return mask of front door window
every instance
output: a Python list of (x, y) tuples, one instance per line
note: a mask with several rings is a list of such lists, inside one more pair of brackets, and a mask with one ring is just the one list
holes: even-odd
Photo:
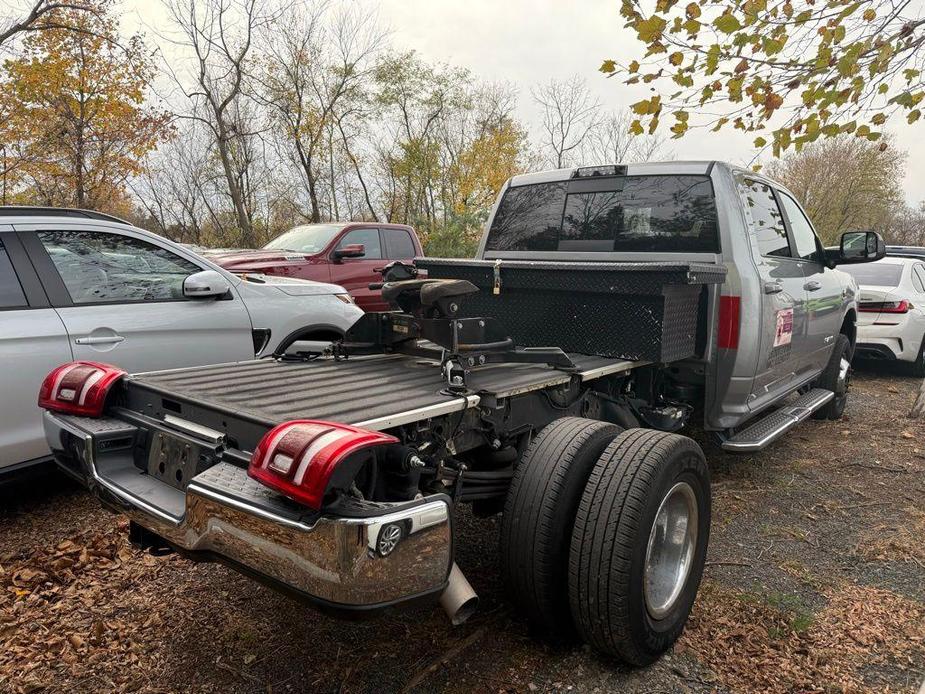
[(805, 260), (811, 260), (816, 259), (818, 251), (815, 233), (809, 221), (794, 199), (785, 193), (781, 193), (780, 197), (785, 211), (790, 224), (796, 250), (796, 255)]
[(338, 248), (354, 244), (362, 244), (365, 249), (365, 254), (360, 259), (370, 260), (383, 258), (379, 233), (378, 229), (355, 229), (344, 235), (338, 244)]
[(62, 279), (74, 304), (145, 302), (183, 300), (183, 281), (188, 275), (201, 271), (195, 264), (165, 249), (133, 237), (110, 233), (90, 231), (39, 231), (38, 235)]

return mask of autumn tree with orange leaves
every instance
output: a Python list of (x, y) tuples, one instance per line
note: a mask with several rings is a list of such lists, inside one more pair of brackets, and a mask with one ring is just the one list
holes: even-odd
[(65, 8), (48, 19), (68, 28), (44, 30), (27, 35), (17, 56), (5, 62), (0, 87), (0, 140), (2, 147), (3, 202), (67, 206), (111, 211), (130, 210), (131, 203), (125, 186), (129, 178), (139, 173), (141, 158), (169, 133), (170, 115), (147, 103), (147, 88), (153, 73), (152, 54), (138, 35), (124, 39), (118, 35), (118, 23), (112, 0), (96, 0), (94, 13)]

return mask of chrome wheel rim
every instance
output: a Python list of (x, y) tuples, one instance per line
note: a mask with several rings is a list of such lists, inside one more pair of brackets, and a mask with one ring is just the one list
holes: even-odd
[(698, 511), (695, 492), (687, 482), (678, 482), (670, 489), (661, 502), (650, 531), (645, 560), (644, 595), (647, 609), (652, 619), (662, 619), (671, 611), (686, 584), (692, 565), (697, 542), (698, 526)]
[(395, 524), (389, 524), (382, 529), (378, 542), (378, 550), (381, 555), (386, 556), (392, 552), (402, 538), (402, 531), (401, 527)]

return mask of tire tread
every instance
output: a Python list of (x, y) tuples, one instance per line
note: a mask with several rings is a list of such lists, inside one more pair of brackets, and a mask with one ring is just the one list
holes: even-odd
[(645, 511), (648, 493), (660, 468), (667, 465), (670, 457), (689, 452), (702, 462), (703, 455), (696, 443), (686, 437), (654, 430), (630, 429), (616, 437), (604, 452), (590, 475), (576, 515), (569, 558), (569, 592), (571, 608), (580, 633), (595, 648), (636, 665), (646, 665), (653, 660), (651, 651), (641, 649), (629, 629), (630, 620), (629, 585), (632, 559), (639, 540), (639, 530)]
[[(567, 598), (567, 559), (571, 526), (586, 476), (601, 451), (621, 430), (619, 426), (605, 422), (567, 416), (546, 426), (530, 444), (514, 474), (503, 512), (501, 534), (501, 564), (503, 581), (510, 598), (531, 623), (553, 637), (570, 637), (575, 633)], [(578, 486), (574, 491), (575, 501), (568, 502), (569, 484)]]

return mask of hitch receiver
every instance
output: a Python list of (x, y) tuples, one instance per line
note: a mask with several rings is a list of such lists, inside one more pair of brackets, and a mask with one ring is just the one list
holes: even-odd
[(129, 541), (133, 546), (154, 556), (164, 556), (173, 553), (175, 550), (166, 540), (159, 535), (145, 528), (134, 521), (130, 521), (129, 526)]

